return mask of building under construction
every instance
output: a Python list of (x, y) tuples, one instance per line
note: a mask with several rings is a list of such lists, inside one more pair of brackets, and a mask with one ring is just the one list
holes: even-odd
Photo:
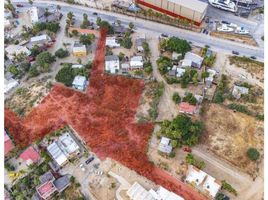
[(208, 4), (204, 2), (202, 2), (198, 0), (136, 0), (136, 3), (141, 7), (145, 9), (149, 9), (149, 8), (168, 15), (173, 17), (187, 19), (194, 22), (196, 25), (200, 25), (206, 14), (208, 6)]

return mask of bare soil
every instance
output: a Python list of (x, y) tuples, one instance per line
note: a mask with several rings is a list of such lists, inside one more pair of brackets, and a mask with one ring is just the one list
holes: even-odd
[(255, 118), (241, 113), (235, 112), (223, 106), (215, 104), (210, 104), (212, 105), (206, 107), (207, 109), (205, 114), (203, 118), (205, 125), (205, 136), (202, 140), (202, 143), (206, 144), (209, 149), (210, 150), (222, 158), (228, 161), (245, 172), (251, 175), (256, 175), (258, 164), (252, 161), (250, 161), (246, 154), (248, 148), (253, 147), (259, 150), (262, 156), (263, 154), (264, 136), (263, 121), (257, 121)]
[(212, 31), (210, 34), (212, 36), (228, 40), (233, 41), (234, 41), (245, 44), (253, 46), (258, 46), (256, 41), (251, 37), (243, 35), (233, 34), (221, 32)]

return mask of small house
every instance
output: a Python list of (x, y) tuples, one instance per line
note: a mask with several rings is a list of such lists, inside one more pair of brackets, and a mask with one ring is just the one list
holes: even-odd
[(142, 53), (143, 51), (144, 53), (143, 43), (146, 41), (144, 36), (144, 39), (142, 36), (141, 38), (137, 38), (135, 42), (135, 44), (137, 51)]
[(56, 141), (54, 142), (47, 147), (47, 150), (50, 155), (53, 159), (59, 166), (63, 166), (64, 165), (68, 162), (68, 158), (67, 157), (63, 151), (58, 144), (58, 142)]
[(37, 163), (40, 159), (41, 158), (38, 152), (39, 151), (37, 151), (31, 146), (29, 147), (20, 155), (20, 159), (21, 159), (25, 162), (26, 162), (27, 165), (30, 165), (34, 163)]
[(19, 82), (12, 78), (6, 79), (5, 77), (4, 82), (4, 94), (8, 94), (12, 89), (16, 88), (19, 84)]
[(46, 182), (36, 187), (36, 190), (39, 196), (43, 199), (45, 199), (45, 200), (50, 198), (51, 196), (57, 192), (57, 189), (53, 183), (53, 181), (50, 181)]
[(170, 139), (166, 137), (162, 137), (160, 143), (158, 147), (158, 150), (163, 153), (170, 154), (172, 151), (171, 141)]
[(40, 21), (38, 20), (43, 17), (45, 14), (45, 10), (41, 8), (33, 7), (31, 7), (29, 11), (32, 24), (34, 24)]
[(181, 102), (179, 105), (179, 112), (182, 113), (193, 115), (194, 114), (197, 112), (197, 107), (196, 105), (192, 105), (187, 102)]
[(130, 58), (130, 66), (132, 70), (141, 69), (143, 69), (143, 63), (144, 65), (143, 57), (141, 56), (134, 56)]
[(28, 56), (32, 53), (31, 52), (27, 47), (18, 45), (10, 45), (6, 47), (5, 50), (7, 52), (7, 56), (10, 60), (14, 60), (16, 56), (20, 54), (25, 54), (23, 55)]
[(43, 35), (32, 37), (30, 40), (31, 45), (41, 45), (48, 44), (51, 40), (51, 39), (48, 35), (44, 34)]
[(202, 65), (203, 61), (203, 58), (200, 56), (191, 52), (187, 52), (185, 55), (183, 60), (182, 61), (182, 66), (185, 67), (189, 66), (200, 69)]
[(113, 48), (120, 47), (120, 43), (118, 43), (117, 39), (114, 37), (107, 37), (106, 40), (106, 46), (111, 47), (109, 48)]
[(179, 68), (179, 66), (176, 70), (177, 73), (176, 74), (177, 77), (180, 78), (183, 76), (186, 70), (182, 68)]
[(123, 73), (127, 73), (130, 69), (130, 67), (129, 63), (122, 63), (121, 65), (121, 69)]
[(209, 73), (209, 77), (205, 78), (205, 83), (207, 87), (211, 87), (212, 83), (214, 79), (214, 75), (215, 76), (217, 72), (216, 71), (212, 69), (208, 69), (207, 72)]
[(87, 54), (87, 50), (85, 45), (81, 44), (81, 43), (76, 41), (75, 43), (74, 41), (73, 50), (73, 55), (77, 57), (85, 57)]
[(5, 157), (10, 151), (12, 151), (13, 148), (14, 150), (14, 146), (12, 142), (12, 141), (6, 132), (5, 130), (4, 132), (4, 153)]
[(172, 69), (168, 71), (168, 76), (173, 77), (177, 76), (176, 75), (176, 70), (172, 70)]
[(120, 64), (119, 57), (115, 55), (109, 55), (111, 56), (106, 56), (105, 59), (105, 70), (108, 71), (113, 74), (118, 72), (120, 68)]
[(233, 97), (235, 97), (237, 99), (241, 98), (241, 95), (246, 94), (250, 93), (249, 92), (249, 89), (245, 87), (239, 86), (237, 86), (235, 85), (232, 92)]
[(75, 77), (72, 83), (72, 87), (79, 90), (84, 91), (86, 87), (86, 83), (87, 83), (86, 77), (78, 75), (76, 76)]

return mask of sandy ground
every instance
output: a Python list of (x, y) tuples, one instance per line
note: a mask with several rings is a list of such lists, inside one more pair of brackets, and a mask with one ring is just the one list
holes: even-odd
[(257, 148), (261, 152), (261, 156), (263, 152), (263, 122), (258, 121), (254, 118), (244, 114), (233, 111), (216, 104), (213, 104), (209, 106), (204, 118), (206, 134), (202, 141), (207, 144), (209, 149), (221, 157), (225, 159), (234, 165), (238, 167), (243, 171), (250, 174), (250, 175), (254, 176), (257, 169), (258, 165), (247, 158), (246, 153), (247, 149), (251, 147)]

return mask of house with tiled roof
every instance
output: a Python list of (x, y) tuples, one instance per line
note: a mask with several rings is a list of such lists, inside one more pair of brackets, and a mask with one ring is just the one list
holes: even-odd
[(46, 182), (38, 186), (36, 189), (37, 192), (42, 199), (49, 199), (56, 191), (57, 193), (57, 189), (53, 183), (53, 181), (48, 181), (50, 182)]
[(186, 102), (181, 102), (179, 105), (179, 112), (192, 115), (196, 113), (197, 111), (197, 106), (195, 105), (191, 105), (190, 103)]
[(14, 146), (11, 139), (10, 138), (6, 132), (5, 130), (4, 133), (4, 155), (6, 156), (14, 147)]
[(40, 155), (38, 151), (31, 146), (29, 147), (20, 155), (20, 159), (21, 159), (28, 165), (35, 163), (37, 163), (40, 159)]

